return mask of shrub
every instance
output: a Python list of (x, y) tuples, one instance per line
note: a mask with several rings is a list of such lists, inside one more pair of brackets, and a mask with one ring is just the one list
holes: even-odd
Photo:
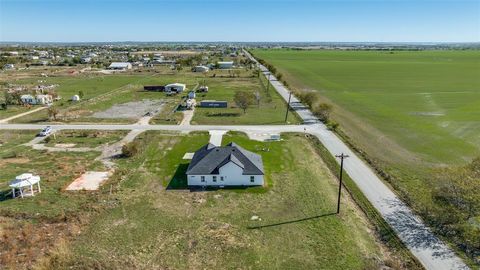
[(132, 157), (136, 155), (139, 151), (139, 147), (138, 143), (134, 142), (131, 142), (124, 145), (123, 144), (122, 151), (122, 156), (127, 157)]
[(333, 131), (336, 131), (339, 126), (339, 123), (338, 123), (334, 121), (328, 121), (327, 126), (327, 128)]
[(321, 121), (325, 123), (328, 122), (332, 110), (332, 106), (330, 104), (324, 103), (315, 103), (313, 107), (312, 106), (312, 111)]

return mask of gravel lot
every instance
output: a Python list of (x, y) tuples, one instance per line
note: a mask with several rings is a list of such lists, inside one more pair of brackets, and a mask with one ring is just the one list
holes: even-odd
[(162, 109), (164, 102), (163, 100), (144, 100), (138, 101), (125, 103), (121, 104), (117, 104), (106, 110), (101, 112), (97, 112), (93, 114), (93, 117), (98, 118), (132, 118), (137, 119), (143, 116), (147, 113), (150, 112), (154, 114)]

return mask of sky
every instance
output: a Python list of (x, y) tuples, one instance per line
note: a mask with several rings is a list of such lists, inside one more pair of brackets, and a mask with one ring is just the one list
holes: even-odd
[(94, 0), (0, 0), (0, 41), (45, 42), (103, 42), (126, 41), (191, 41), (300, 42), (480, 42), (480, 0), (226, 0)]

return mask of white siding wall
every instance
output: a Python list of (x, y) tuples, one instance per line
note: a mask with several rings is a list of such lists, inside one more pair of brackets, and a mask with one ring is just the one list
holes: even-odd
[[(262, 185), (264, 184), (263, 175), (254, 175), (254, 182), (250, 182), (250, 175), (243, 175), (243, 169), (238, 166), (231, 161), (220, 168), (218, 175), (203, 175), (205, 178), (205, 182), (201, 182), (202, 175), (188, 175), (188, 185), (199, 186), (239, 186)], [(213, 176), (216, 176), (216, 182), (213, 181)], [(223, 181), (221, 180), (223, 176)]]

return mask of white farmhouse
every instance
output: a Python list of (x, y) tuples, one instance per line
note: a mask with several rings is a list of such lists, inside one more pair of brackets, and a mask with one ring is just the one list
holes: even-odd
[(108, 68), (108, 69), (117, 70), (125, 70), (132, 69), (132, 64), (128, 62), (112, 62)]
[(186, 172), (188, 181), (188, 186), (261, 186), (264, 184), (264, 175), (263, 162), (261, 156), (252, 152), (246, 150), (233, 142), (223, 147), (213, 145), (209, 143), (196, 151)]

